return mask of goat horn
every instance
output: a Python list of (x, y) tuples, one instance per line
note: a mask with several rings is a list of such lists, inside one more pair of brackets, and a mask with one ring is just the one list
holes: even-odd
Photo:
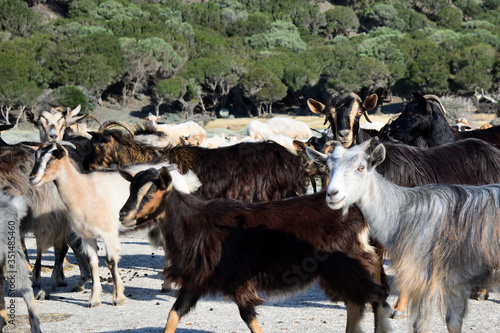
[(76, 150), (77, 149), (75, 145), (72, 143), (68, 141), (60, 141), (59, 144), (63, 146), (68, 146)]
[(428, 94), (423, 96), (425, 99), (432, 100), (438, 103), (445, 114), (446, 114), (446, 111), (440, 100), (438, 96), (430, 94)]
[(131, 127), (127, 124), (123, 122), (119, 121), (111, 120), (109, 120), (105, 122), (99, 127), (98, 132), (102, 132), (110, 127), (115, 126), (121, 126), (127, 130), (133, 137), (134, 135), (134, 133)]
[(99, 126), (102, 126), (101, 122), (93, 116), (89, 114), (87, 114), (85, 118), (88, 118), (94, 120), (97, 124), (98, 122)]
[(370, 123), (371, 123), (373, 122), (369, 119), (367, 111), (363, 111), (363, 114), (366, 120)]

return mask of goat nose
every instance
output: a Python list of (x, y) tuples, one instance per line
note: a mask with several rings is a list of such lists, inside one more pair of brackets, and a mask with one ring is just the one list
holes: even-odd
[(344, 138), (348, 136), (350, 132), (349, 130), (342, 130), (338, 132), (339, 137)]
[(127, 215), (128, 214), (124, 211), (120, 211), (119, 214), (119, 220), (122, 221), (123, 221), (123, 220)]
[(338, 194), (339, 191), (335, 189), (333, 190), (331, 190), (327, 191), (327, 196), (332, 197)]

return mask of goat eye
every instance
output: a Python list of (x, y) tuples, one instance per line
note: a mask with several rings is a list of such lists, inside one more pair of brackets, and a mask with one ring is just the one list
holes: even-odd
[(360, 172), (363, 172), (365, 168), (364, 166), (359, 166), (357, 170)]

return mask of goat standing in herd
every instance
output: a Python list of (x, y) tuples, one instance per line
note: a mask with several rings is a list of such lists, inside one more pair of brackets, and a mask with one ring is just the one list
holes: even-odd
[(391, 256), (396, 274), (396, 285), (405, 287), (410, 296), (410, 306), (414, 332), (428, 332), (434, 304), (441, 304), (445, 307), (447, 328), (450, 333), (461, 332), (463, 319), (467, 310), (467, 302), (473, 286), (494, 286), (500, 284), (500, 220), (500, 184), (478, 186), (435, 184), (411, 188), (399, 187), (382, 176), (374, 170), (385, 158), (385, 147), (379, 143), (371, 153), (367, 153), (372, 140), (347, 150), (339, 145), (328, 155), (309, 150), (310, 156), (320, 163), (328, 165), (331, 177), (325, 200), (332, 209), (341, 209), (346, 215), (352, 205), (357, 205), (370, 225), (370, 231), (387, 249)]
[[(160, 170), (146, 170), (134, 175), (122, 170), (123, 177), (131, 181), (129, 198), (119, 213), (123, 226), (131, 226), (152, 219), (158, 218), (171, 261), (165, 272), (180, 285), (178, 297), (171, 310), (165, 329), (167, 333), (174, 332), (181, 317), (194, 307), (201, 296), (220, 293), (231, 298), (237, 304), (242, 318), (253, 333), (262, 332), (256, 320), (255, 306), (264, 303), (256, 292), (261, 291), (271, 294), (280, 294), (303, 290), (317, 279), (331, 301), (342, 301), (346, 303), (347, 317), (346, 332), (361, 332), (360, 324), (365, 303), (372, 303), (375, 317), (375, 332), (385, 332), (389, 331), (388, 316), (387, 291), (372, 280), (376, 259), (374, 250), (368, 243), (368, 231), (367, 226), (358, 211), (353, 209), (347, 218), (343, 219), (340, 212), (330, 210), (322, 199), (324, 193), (296, 197), (279, 201), (251, 204), (229, 199), (199, 200), (194, 196), (181, 193), (173, 186), (170, 173), (165, 167)], [(313, 269), (307, 268), (308, 274), (297, 274), (292, 267), (299, 267), (312, 260)]]
[[(89, 255), (92, 278), (92, 290), (89, 307), (97, 307), (100, 303), (100, 296), (102, 292), (98, 271), (97, 240), (101, 239), (106, 252), (106, 265), (110, 271), (114, 286), (113, 297), (113, 305), (121, 305), (125, 300), (124, 287), (118, 271), (119, 249), (119, 233), (122, 228), (118, 220), (118, 214), (128, 195), (128, 185), (116, 171), (105, 170), (88, 173), (81, 173), (71, 161), (65, 148), (58, 143), (46, 143), (35, 152), (35, 163), (29, 179), (33, 186), (38, 187), (50, 182), (54, 181), (61, 197), (71, 215), (70, 224), (73, 230), (82, 240), (83, 251)], [(141, 166), (138, 168), (147, 168), (150, 166)]]

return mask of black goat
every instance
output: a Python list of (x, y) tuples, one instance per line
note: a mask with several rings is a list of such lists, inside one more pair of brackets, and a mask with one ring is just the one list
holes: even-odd
[(407, 104), (399, 117), (394, 120), (387, 126), (385, 135), (381, 139), (391, 138), (414, 146), (425, 147), (432, 147), (466, 138), (477, 138), (495, 145), (500, 149), (500, 126), (495, 126), (482, 130), (474, 130), (461, 132), (452, 129), (445, 117), (445, 110), (441, 102), (437, 96), (431, 95), (421, 95), (417, 93), (413, 93), (414, 99)]

